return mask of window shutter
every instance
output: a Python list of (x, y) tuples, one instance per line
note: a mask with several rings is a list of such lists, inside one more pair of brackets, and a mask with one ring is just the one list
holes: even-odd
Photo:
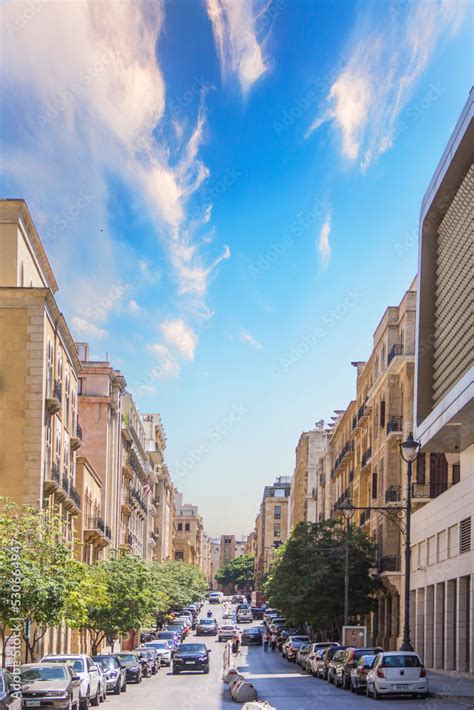
[(375, 471), (372, 475), (372, 497), (373, 499), (377, 498), (377, 474)]
[(467, 552), (471, 550), (471, 518), (466, 518), (460, 522), (460, 527), (459, 548), (460, 554)]
[(416, 483), (421, 484), (425, 484), (426, 466), (426, 458), (425, 453), (421, 453), (418, 457), (416, 463)]
[(385, 409), (386, 411), (385, 401), (381, 401), (380, 404), (380, 427), (383, 428), (385, 427)]
[(460, 464), (453, 464), (452, 473), (452, 481), (453, 485), (460, 482)]

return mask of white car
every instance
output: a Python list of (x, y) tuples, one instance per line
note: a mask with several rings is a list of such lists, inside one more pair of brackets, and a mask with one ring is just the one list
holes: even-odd
[(423, 698), (428, 698), (428, 684), (426, 671), (418, 654), (414, 652), (382, 652), (376, 655), (372, 668), (368, 671), (366, 688), (367, 696), (376, 699), (389, 694), (409, 694)]
[(171, 648), (166, 640), (154, 640), (156, 641), (151, 641), (144, 644), (144, 647), (152, 648), (156, 651), (158, 656), (160, 657), (161, 665), (171, 666)]
[(253, 617), (252, 612), (250, 608), (240, 608), (242, 609), (238, 609), (236, 614), (238, 623), (247, 622), (251, 622), (253, 621)]
[(235, 635), (239, 633), (239, 629), (235, 625), (231, 624), (224, 624), (218, 628), (218, 642), (226, 640), (233, 639)]
[(75, 674), (80, 678), (79, 710), (87, 710), (89, 703), (93, 706), (98, 706), (101, 698), (100, 677), (98, 667), (88, 655), (84, 654), (51, 654), (42, 658), (40, 662), (55, 663), (66, 663), (72, 666)]

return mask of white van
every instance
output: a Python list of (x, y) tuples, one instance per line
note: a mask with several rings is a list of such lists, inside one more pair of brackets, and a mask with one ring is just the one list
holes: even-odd
[(209, 603), (212, 604), (218, 604), (222, 603), (223, 593), (218, 591), (214, 591), (209, 594)]

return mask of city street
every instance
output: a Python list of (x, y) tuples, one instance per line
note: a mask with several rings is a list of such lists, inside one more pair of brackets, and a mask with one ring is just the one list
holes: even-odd
[[(351, 710), (368, 709), (380, 705), (376, 701), (355, 695), (309, 676), (296, 665), (283, 660), (279, 652), (264, 654), (261, 647), (243, 647), (238, 663), (239, 670), (255, 684), (260, 699), (266, 699), (278, 710), (312, 710), (319, 707), (329, 710), (340, 710), (342, 705)], [(224, 644), (216, 642), (215, 637), (201, 637), (212, 651), (210, 675), (192, 673), (173, 676), (169, 668), (162, 668), (158, 676), (144, 680), (140, 686), (129, 685), (125, 695), (108, 697), (107, 706), (109, 710), (132, 707), (138, 710), (153, 710), (158, 707), (168, 710), (228, 710), (239, 706), (232, 702), (227, 686), (222, 683), (222, 660)], [(463, 706), (456, 703), (447, 703), (432, 699), (424, 701), (416, 699), (392, 699), (383, 701), (383, 707), (387, 710), (401, 710), (405, 708), (433, 710), (461, 710)], [(222, 613), (220, 606), (211, 607), (216, 618), (220, 621)], [(208, 607), (204, 607), (201, 616), (205, 616)]]

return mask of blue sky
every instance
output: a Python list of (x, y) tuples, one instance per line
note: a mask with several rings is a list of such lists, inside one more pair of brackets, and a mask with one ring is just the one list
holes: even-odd
[(369, 355), (372, 334), (386, 306), (397, 304), (417, 271), (417, 220), (421, 200), (472, 84), (471, 13), (468, 2), (450, 0), (331, 3), (321, 0), (178, 0), (164, 3), (76, 3), (3, 2), (1, 149), (1, 195), (26, 198), (60, 284), (58, 299), (76, 338), (90, 342), (92, 353), (121, 369), (142, 411), (160, 411), (168, 437), (167, 458), (174, 479), (187, 500), (199, 505), (209, 534), (251, 531), (263, 488), (279, 475), (291, 475), (299, 433), (346, 405), (354, 393), (355, 372), (349, 363)]

